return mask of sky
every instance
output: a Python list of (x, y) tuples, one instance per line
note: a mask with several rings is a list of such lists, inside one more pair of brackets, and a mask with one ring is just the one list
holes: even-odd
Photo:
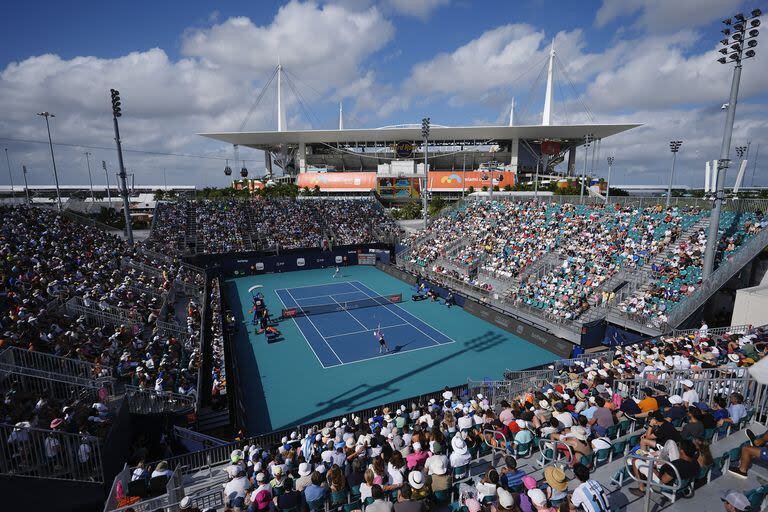
[[(721, 19), (758, 6), (737, 0), (619, 0), (549, 1), (391, 0), (176, 2), (26, 1), (4, 5), (6, 23), (0, 35), (0, 148), (7, 149), (15, 185), (23, 182), (21, 166), (26, 165), (29, 184), (53, 184), (53, 174), (44, 120), (36, 112), (52, 111), (51, 128), (60, 183), (88, 184), (88, 160), (96, 183), (104, 183), (103, 159), (113, 179), (117, 166), (109, 98), (109, 88), (119, 89), (122, 97), (121, 140), (125, 151), (125, 166), (139, 184), (229, 185), (222, 169), (233, 147), (195, 135), (201, 132), (228, 131), (277, 129), (275, 84), (263, 89), (279, 59), (291, 83), (284, 92), (288, 129), (337, 128), (339, 102), (344, 103), (344, 128), (373, 128), (392, 124), (417, 123), (426, 115), (436, 124), (455, 126), (507, 124), (511, 99), (516, 103), (515, 124), (540, 124), (545, 85), (544, 67), (553, 39), (556, 52), (553, 123), (642, 123), (641, 127), (602, 141), (595, 171), (599, 177), (607, 174), (606, 156), (615, 157), (613, 183), (667, 184), (671, 162), (668, 141), (684, 140), (677, 160), (676, 183), (703, 187), (704, 161), (718, 159), (733, 66), (717, 64)], [(762, 143), (755, 171), (755, 185), (768, 186), (768, 93), (768, 61), (758, 45), (756, 57), (744, 63), (732, 146), (750, 144), (751, 161)], [(263, 153), (245, 148), (240, 151), (252, 176), (263, 173)], [(7, 162), (0, 161), (0, 184), (9, 185)], [(754, 163), (750, 161), (745, 184), (750, 186)]]

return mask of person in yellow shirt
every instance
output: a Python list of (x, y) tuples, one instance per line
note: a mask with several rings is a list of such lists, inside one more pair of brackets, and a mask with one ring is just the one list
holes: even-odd
[(657, 400), (653, 396), (653, 390), (650, 388), (643, 388), (642, 393), (643, 391), (644, 398), (638, 402), (638, 406), (641, 410), (641, 414), (638, 414), (637, 417), (646, 417), (650, 413), (658, 410), (658, 404)]

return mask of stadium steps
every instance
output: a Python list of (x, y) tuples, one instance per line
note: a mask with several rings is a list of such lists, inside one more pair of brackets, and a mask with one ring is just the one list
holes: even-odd
[(197, 428), (200, 432), (211, 435), (224, 431), (228, 431), (231, 430), (229, 411), (226, 409), (221, 410), (203, 409), (198, 414)]
[(523, 270), (512, 282), (511, 288), (517, 288), (529, 278), (533, 275), (539, 275), (541, 271), (550, 266), (554, 266), (560, 263), (561, 259), (555, 248), (548, 252), (542, 257), (538, 259)]

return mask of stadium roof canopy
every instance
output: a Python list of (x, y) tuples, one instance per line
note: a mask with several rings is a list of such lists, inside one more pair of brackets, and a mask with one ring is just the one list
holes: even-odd
[[(215, 132), (198, 134), (203, 136), (231, 144), (269, 151), (277, 152), (281, 146), (291, 146), (299, 144), (349, 144), (353, 143), (365, 146), (396, 141), (418, 141), (422, 139), (420, 126), (408, 127), (389, 127), (374, 129), (310, 130), (246, 132)], [(452, 144), (456, 143), (475, 144), (482, 141), (489, 143), (518, 139), (523, 140), (539, 140), (570, 141), (580, 145), (588, 133), (596, 139), (602, 139), (642, 125), (638, 124), (588, 124), (581, 125), (476, 126), (464, 127), (431, 127), (429, 137), (431, 143), (439, 143)]]

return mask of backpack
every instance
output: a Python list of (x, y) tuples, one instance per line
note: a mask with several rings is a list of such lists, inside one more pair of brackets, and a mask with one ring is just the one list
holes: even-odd
[[(584, 483), (583, 487), (584, 493), (589, 501), (592, 509), (596, 512), (609, 512), (611, 509), (609, 500), (607, 495), (601, 484), (594, 480), (591, 479)], [(582, 509), (587, 510), (589, 509), (584, 509), (583, 504)]]

